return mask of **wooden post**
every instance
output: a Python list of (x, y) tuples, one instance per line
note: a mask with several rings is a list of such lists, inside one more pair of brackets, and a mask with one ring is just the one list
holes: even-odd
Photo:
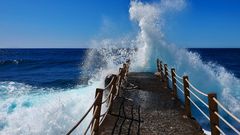
[(187, 81), (185, 80), (189, 80), (188, 77), (189, 76), (183, 76), (184, 91), (185, 99), (185, 111), (187, 116), (190, 117), (191, 117), (191, 111), (190, 100), (189, 101), (188, 96), (190, 98), (190, 93), (188, 89), (189, 89), (189, 85)]
[(162, 61), (160, 61), (160, 74), (162, 82), (164, 82), (163, 71)]
[(111, 115), (112, 108), (112, 104), (115, 96), (117, 96), (116, 93), (117, 87), (116, 83), (117, 81), (117, 77), (113, 79), (116, 79), (112, 81), (114, 81), (114, 82), (112, 86), (111, 87), (112, 92), (108, 94), (111, 94), (109, 100), (110, 101), (109, 104), (109, 112)]
[(123, 69), (126, 70), (127, 66), (124, 62), (123, 67)]
[(117, 94), (116, 93), (116, 87), (117, 79), (117, 75), (113, 75), (113, 79), (112, 86), (110, 87), (113, 95)]
[(209, 95), (208, 93), (208, 98), (209, 110), (210, 118), (211, 134), (214, 135), (220, 135), (220, 133), (216, 127), (217, 126), (219, 126), (219, 117), (213, 112), (218, 112), (218, 107), (217, 103), (212, 99), (215, 98), (217, 99), (217, 97), (215, 93), (210, 93)]
[(127, 76), (129, 72), (130, 60), (129, 58), (126, 62), (126, 74)]
[(172, 80), (172, 84), (173, 94), (176, 99), (177, 97), (177, 93), (176, 80), (175, 70), (173, 67), (171, 70)]
[(123, 72), (123, 68), (119, 68), (119, 74), (120, 78), (119, 82), (119, 86), (120, 88), (122, 81), (122, 79), (123, 75), (122, 77)]
[(124, 70), (123, 75), (123, 79), (125, 79), (127, 72), (127, 64), (124, 63), (123, 66), (123, 72)]
[(164, 77), (166, 82), (165, 81), (165, 86), (168, 87), (169, 86), (168, 83), (169, 83), (168, 80), (168, 71), (167, 64), (164, 64), (164, 68), (165, 72), (164, 75), (165, 73)]
[[(97, 135), (98, 135), (99, 124), (100, 120), (101, 106), (103, 94), (103, 89), (98, 89), (97, 87), (96, 91), (95, 98), (96, 101), (94, 105), (93, 114), (94, 120), (92, 126), (92, 134)], [(99, 95), (97, 98), (98, 93)]]
[[(112, 76), (114, 77), (110, 90), (111, 93), (108, 94), (112, 94), (112, 98), (116, 96), (118, 95), (116, 95), (117, 89), (117, 85), (116, 85), (118, 77), (117, 76), (117, 75)], [(110, 103), (114, 100), (111, 100), (111, 96), (110, 95), (109, 101), (112, 101), (108, 103), (111, 104), (113, 103)], [(111, 107), (111, 106), (110, 105), (110, 107)], [(110, 110), (111, 112), (111, 109)]]
[(161, 60), (157, 59), (157, 70), (160, 74), (160, 61)]

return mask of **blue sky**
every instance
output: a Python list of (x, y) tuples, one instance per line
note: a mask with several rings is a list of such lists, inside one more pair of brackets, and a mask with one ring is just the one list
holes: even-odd
[[(74, 48), (89, 47), (88, 42), (93, 39), (105, 37), (110, 38), (117, 38), (133, 32), (136, 30), (136, 26), (129, 20), (129, 15), (128, 11), (129, 7), (129, 0), (105, 0), (103, 1), (97, 0), (18, 0), (0, 0), (0, 48), (44, 48), (48, 47), (53, 48), (59, 47), (64, 48), (72, 47)], [(168, 41), (182, 47), (240, 47), (240, 0), (187, 0), (187, 5), (184, 10), (168, 17), (165, 31)]]

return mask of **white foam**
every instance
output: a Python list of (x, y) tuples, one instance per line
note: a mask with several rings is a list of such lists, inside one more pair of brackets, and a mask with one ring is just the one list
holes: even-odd
[[(30, 135), (34, 134), (39, 135), (47, 134), (49, 135), (62, 134), (66, 134), (69, 129), (79, 120), (89, 107), (93, 101), (95, 93), (95, 89), (101, 86), (101, 82), (94, 82), (91, 86), (70, 89), (63, 91), (59, 90), (51, 93), (51, 91), (43, 94), (39, 93), (32, 94), (30, 93), (26, 94), (24, 93), (18, 96), (12, 95), (8, 95), (8, 98), (0, 102), (0, 123), (3, 129), (0, 130), (0, 134), (5, 135), (14, 135), (19, 134)], [(11, 82), (10, 86), (6, 86), (8, 90), (14, 89), (17, 91), (23, 89), (20, 87), (27, 87), (22, 84)], [(86, 128), (88, 122), (92, 114), (91, 112), (90, 115), (80, 126), (74, 133), (81, 133), (82, 129)]]
[(188, 75), (191, 82), (198, 88), (206, 93), (213, 92), (217, 93), (218, 97), (224, 104), (226, 106), (237, 115), (240, 116), (240, 108), (239, 104), (240, 98), (240, 80), (230, 73), (223, 67), (219, 65), (212, 63), (204, 63), (198, 54), (180, 48), (175, 45), (169, 43), (165, 40), (163, 28), (167, 23), (164, 17), (169, 13), (181, 10), (186, 4), (184, 0), (163, 0), (158, 2), (152, 3), (145, 3), (138, 1), (132, 1), (131, 6), (129, 10), (130, 15), (130, 19), (138, 25), (140, 30), (136, 38), (136, 47), (139, 48), (136, 54), (133, 58), (132, 65), (135, 70), (144, 71), (142, 70), (152, 71), (152, 72), (156, 71), (156, 59), (159, 58), (165, 63), (167, 63), (169, 68), (175, 67), (177, 72), (180, 76), (184, 75)]

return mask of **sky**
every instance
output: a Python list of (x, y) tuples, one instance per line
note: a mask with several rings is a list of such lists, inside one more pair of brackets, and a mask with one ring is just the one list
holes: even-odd
[[(136, 24), (135, 24), (129, 20), (129, 14), (130, 0), (106, 0), (102, 1), (98, 0), (0, 0), (0, 48), (86, 48), (91, 47), (89, 44), (91, 40), (105, 38), (116, 38), (131, 35), (136, 31)], [(240, 47), (240, 0), (187, 0), (186, 8), (182, 11), (168, 16), (164, 30), (166, 39), (170, 42), (176, 44), (177, 46), (191, 48), (205, 48), (209, 47), (213, 48)], [(148, 0), (144, 0), (144, 2), (148, 2)]]

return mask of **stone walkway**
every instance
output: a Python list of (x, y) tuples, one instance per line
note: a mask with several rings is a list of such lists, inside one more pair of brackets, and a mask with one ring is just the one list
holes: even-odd
[(140, 135), (200, 135), (204, 134), (200, 126), (194, 119), (188, 118), (184, 115), (184, 111), (178, 99), (174, 99), (170, 89), (164, 88), (161, 82), (153, 73), (149, 73), (143, 72), (141, 73), (133, 72), (128, 74), (128, 80), (125, 88), (121, 90), (120, 97), (116, 99), (113, 103), (113, 107), (111, 112), (100, 127), (101, 135)]

